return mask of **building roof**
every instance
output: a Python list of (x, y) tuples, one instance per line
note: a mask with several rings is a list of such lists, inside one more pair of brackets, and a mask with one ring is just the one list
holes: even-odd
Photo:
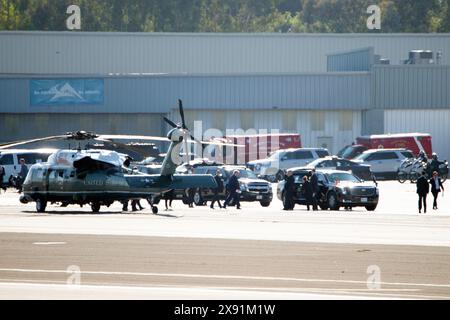
[(442, 64), (450, 64), (450, 34), (317, 34), (243, 33), (132, 33), (84, 32), (0, 31), (0, 73), (25, 74), (108, 74), (112, 73), (127, 74), (135, 73), (202, 74), (271, 73), (304, 72), (325, 72), (327, 64), (327, 54), (372, 46), (378, 54), (396, 64), (408, 57), (408, 51), (415, 49), (424, 49), (443, 52)]

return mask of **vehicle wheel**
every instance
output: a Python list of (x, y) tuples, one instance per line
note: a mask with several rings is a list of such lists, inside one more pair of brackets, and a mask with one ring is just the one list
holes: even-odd
[(377, 206), (377, 204), (373, 205), (371, 205), (365, 206), (366, 210), (369, 211), (375, 211), (375, 210)]
[(46, 207), (47, 203), (48, 202), (39, 198), (37, 199), (36, 200), (36, 210), (38, 213), (42, 213), (45, 212)]
[(205, 203), (201, 195), (201, 192), (199, 188), (194, 194), (194, 204), (197, 206), (203, 206)]
[(412, 183), (416, 183), (417, 180), (419, 176), (417, 173), (412, 173), (410, 177), (411, 184)]
[(403, 184), (407, 179), (407, 177), (406, 173), (402, 172), (399, 172), (397, 178), (399, 182)]
[(449, 175), (445, 174), (441, 174), (440, 177), (443, 184), (447, 179), (447, 176)]
[(95, 212), (96, 213), (100, 211), (100, 209), (101, 205), (98, 203), (96, 202), (91, 204), (91, 208), (92, 212)]
[(280, 181), (284, 180), (285, 174), (284, 176), (284, 172), (280, 170), (276, 175), (276, 181)]
[(271, 203), (272, 202), (267, 202), (261, 201), (260, 203), (262, 207), (269, 207)]
[(327, 200), (327, 204), (330, 209), (330, 210), (334, 211), (338, 211), (340, 207), (338, 202), (336, 194), (333, 192), (329, 194)]
[(154, 206), (152, 208), (152, 212), (153, 214), (157, 214), (158, 212), (158, 207)]

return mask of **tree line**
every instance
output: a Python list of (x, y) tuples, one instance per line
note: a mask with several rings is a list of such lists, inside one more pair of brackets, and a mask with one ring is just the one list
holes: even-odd
[[(302, 32), (319, 33), (355, 33), (374, 32), (389, 33), (393, 32), (410, 33), (450, 32), (450, 0), (0, 0), (0, 30), (36, 30), (59, 31), (66, 30), (65, 21), (69, 15), (65, 12), (69, 5), (75, 4), (81, 8), (82, 31), (154, 32), (265, 32), (298, 33)], [(369, 15), (366, 11), (369, 5), (377, 4), (381, 9), (381, 30), (368, 30), (366, 23)]]

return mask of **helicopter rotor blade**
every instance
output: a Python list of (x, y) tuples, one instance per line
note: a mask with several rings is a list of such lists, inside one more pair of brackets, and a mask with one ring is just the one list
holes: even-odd
[(164, 121), (170, 125), (171, 127), (176, 128), (178, 127), (174, 122), (165, 117), (163, 117)]
[(190, 135), (191, 140), (186, 141), (189, 143), (196, 143), (204, 145), (209, 145), (226, 146), (242, 148), (246, 146), (237, 144), (223, 142), (207, 141), (201, 141)]
[(57, 136), (52, 136), (34, 139), (19, 141), (7, 143), (0, 145), (0, 150), (2, 149), (6, 149), (31, 143), (44, 141), (48, 141), (62, 139), (64, 139), (68, 136), (64, 135), (61, 135)]
[(115, 139), (124, 140), (137, 140), (156, 141), (170, 141), (169, 139), (165, 137), (155, 136), (133, 135), (100, 135), (96, 138), (100, 139), (111, 140), (117, 140)]
[(180, 99), (178, 100), (179, 106), (179, 110), (182, 122), (182, 127), (183, 129), (187, 129), (187, 127), (185, 121), (184, 108), (183, 110), (182, 100)]

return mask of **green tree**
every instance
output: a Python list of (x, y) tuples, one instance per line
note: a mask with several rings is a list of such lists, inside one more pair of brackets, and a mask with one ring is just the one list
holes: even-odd
[[(0, 30), (66, 30), (65, 23), (67, 18), (66, 9), (71, 3), (81, 7), (82, 31), (164, 32), (341, 32), (450, 32), (450, 0), (272, 0), (0, 0)], [(371, 31), (366, 28), (367, 14), (366, 10), (368, 6), (375, 3), (382, 8), (382, 31)]]
[(17, 9), (17, 1), (7, 0), (0, 0), (0, 29), (11, 30), (17, 30), (20, 24), (20, 15), (18, 10)]

